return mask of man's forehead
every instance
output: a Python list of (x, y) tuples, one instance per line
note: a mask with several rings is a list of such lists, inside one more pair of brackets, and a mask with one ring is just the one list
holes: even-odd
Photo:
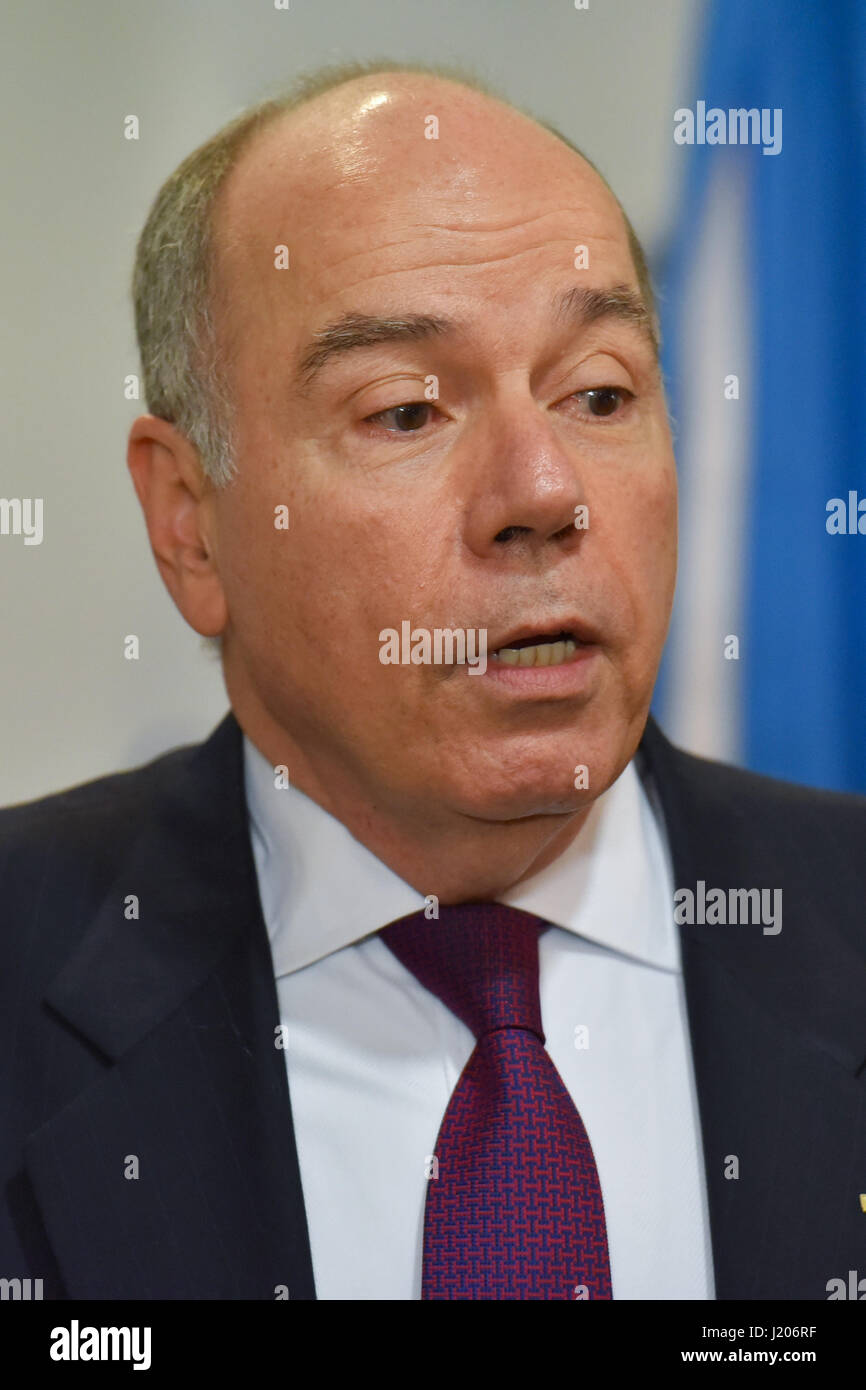
[(434, 167), (441, 183), (452, 179), (465, 186), (467, 170), (479, 178), (486, 171), (498, 181), (520, 160), (540, 161), (547, 168), (558, 164), (560, 173), (597, 182), (599, 195), (607, 192), (603, 182), (584, 158), (537, 122), (505, 102), (453, 82), (424, 75), (405, 73), (355, 79), (269, 121), (247, 147), (231, 176), (244, 201), (259, 187), (280, 185), (296, 191), (341, 187), (388, 169), (393, 178), (410, 175), (415, 167), (425, 173)]
[[(248, 275), (265, 288), (271, 283), (277, 246), (285, 245), (287, 264), (312, 276), (345, 259), (379, 251), (396, 267), (400, 264), (400, 246), (424, 242), (448, 232), (459, 245), (456, 256), (471, 262), (474, 243), (483, 257), (496, 237), (534, 221), (542, 241), (544, 220), (559, 212), (557, 236), (565, 242), (590, 235), (628, 247), (625, 227), (615, 198), (591, 166), (554, 136), (511, 108), (451, 83), (428, 83), (416, 90), (387, 81), (378, 86), (365, 79), (355, 93), (335, 92), (281, 119), (259, 136), (228, 180), (217, 211), (217, 245), (223, 289)], [(425, 137), (431, 107), (439, 107), (438, 140)]]

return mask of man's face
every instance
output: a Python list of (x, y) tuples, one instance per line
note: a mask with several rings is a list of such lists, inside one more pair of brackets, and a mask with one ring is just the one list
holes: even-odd
[[(218, 563), (229, 611), (224, 650), (229, 689), (264, 708), (323, 781), (343, 773), (380, 807), (418, 806), (498, 821), (576, 809), (610, 785), (631, 756), (642, 733), (669, 616), (675, 573), (675, 471), (662, 387), (650, 338), (640, 324), (609, 312), (588, 323), (561, 308), (568, 291), (639, 290), (621, 213), (599, 177), (565, 146), (514, 112), (450, 84), (385, 78), (342, 89), (267, 131), (232, 175), (220, 207), (220, 271), (236, 418), (237, 480), (215, 497)], [(486, 630), (488, 658), (484, 675), (465, 664), (384, 664), (380, 633), (406, 622), (416, 629)], [(305, 376), (300, 369), (319, 333), (347, 315), (445, 320), (438, 330), (335, 352)], [(572, 634), (565, 660), (542, 668), (495, 658), (503, 643)], [(589, 768), (589, 792), (573, 789), (577, 764)], [(439, 140), (425, 139), (425, 116), (439, 115)], [(278, 506), (288, 506), (288, 530), (273, 525)], [(275, 268), (281, 244), (289, 249), (289, 269)]]

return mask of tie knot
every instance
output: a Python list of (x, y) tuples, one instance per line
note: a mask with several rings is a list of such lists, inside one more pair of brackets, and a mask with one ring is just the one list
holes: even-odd
[(442, 907), (438, 919), (428, 919), (419, 911), (386, 926), (380, 933), (386, 945), (423, 985), (442, 1000), (479, 1038), (491, 1030), (503, 1028), (525, 1028), (537, 1034), (543, 1044), (539, 991), (538, 939), (548, 924), (533, 914), (490, 901)]

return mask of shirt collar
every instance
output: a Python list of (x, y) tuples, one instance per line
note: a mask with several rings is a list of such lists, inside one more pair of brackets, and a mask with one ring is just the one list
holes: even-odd
[[(426, 899), (355, 839), (343, 824), (295, 787), (276, 788), (273, 767), (246, 736), (244, 740), (245, 789), (260, 895), (277, 977), (295, 972), (381, 929), (384, 925), (423, 908)], [(632, 761), (607, 791), (596, 799), (576, 839), (550, 866), (500, 896), (499, 901), (532, 913), (584, 939), (664, 970), (679, 969), (679, 951), (672, 911), (672, 877), (661, 817), (646, 770)]]

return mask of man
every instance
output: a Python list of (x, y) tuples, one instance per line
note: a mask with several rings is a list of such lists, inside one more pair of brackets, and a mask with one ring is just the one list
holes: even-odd
[(560, 137), (478, 88), (427, 71), (380, 65), (323, 77), (231, 126), (183, 164), (159, 195), (138, 248), (135, 302), (150, 413), (133, 424), (128, 461), (162, 578), (188, 624), (219, 644), (232, 712), (203, 746), (2, 814), (6, 1100), (0, 1274), (43, 1280), (46, 1298), (819, 1298), (866, 1257), (866, 1150), (863, 802), (778, 784), (677, 753), (647, 716), (675, 587), (675, 472), (649, 284), (641, 251), (617, 201), (596, 170)]

